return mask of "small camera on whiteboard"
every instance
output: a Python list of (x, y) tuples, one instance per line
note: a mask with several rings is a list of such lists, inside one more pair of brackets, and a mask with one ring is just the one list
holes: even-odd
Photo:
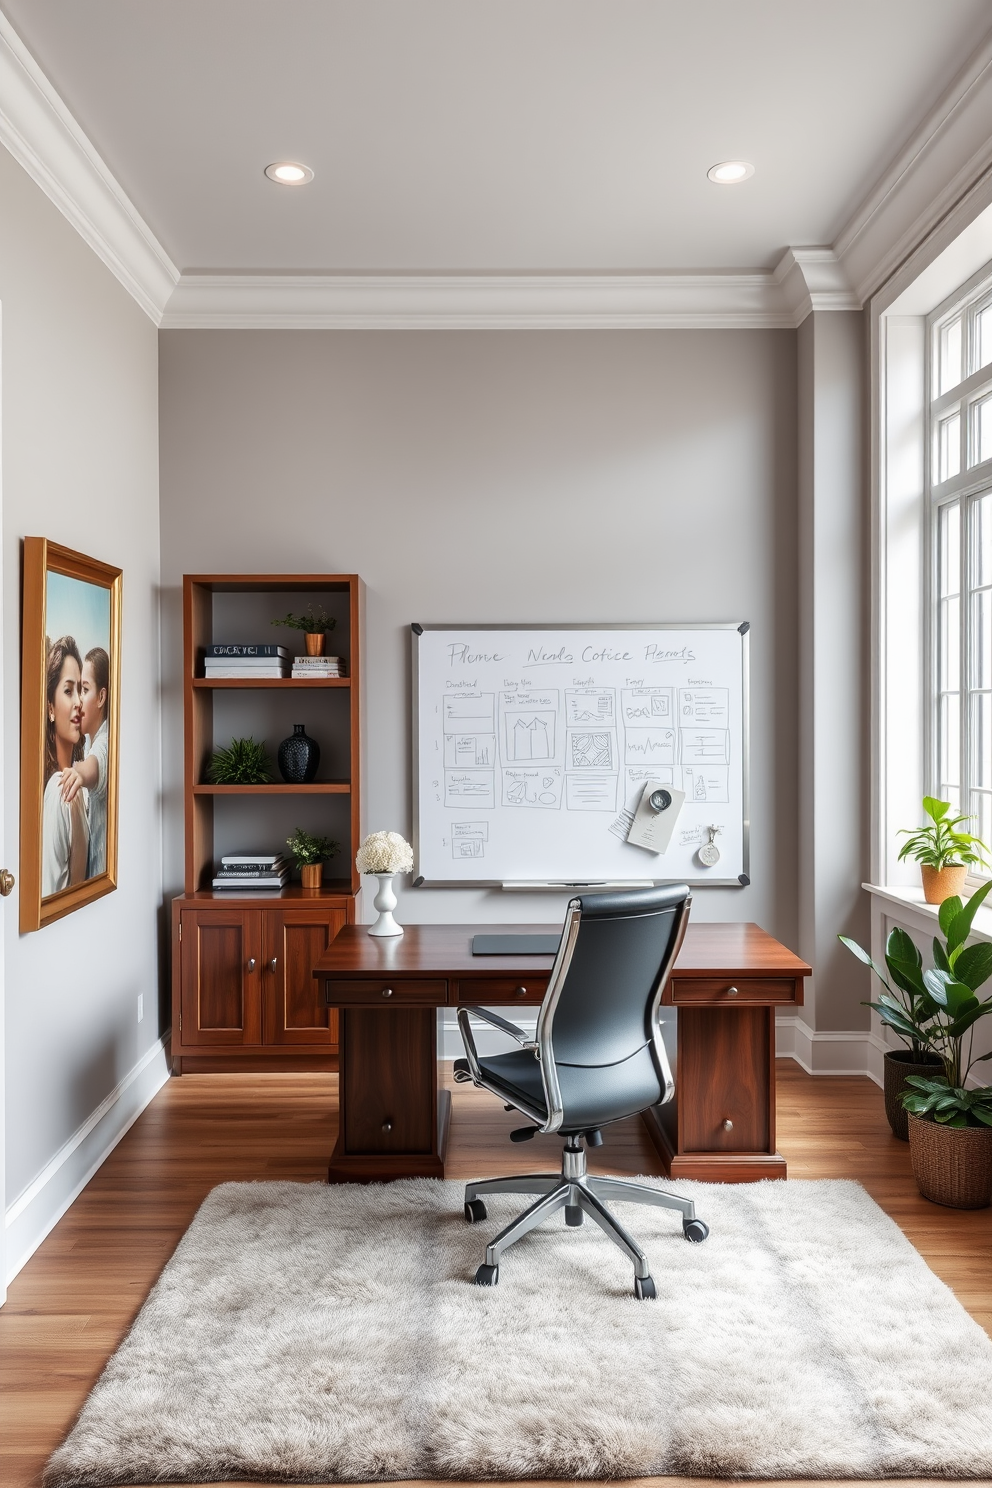
[(644, 787), (627, 838), (628, 842), (659, 854), (666, 851), (674, 831), (675, 825), (685, 799), (685, 793), (666, 785), (648, 781)]

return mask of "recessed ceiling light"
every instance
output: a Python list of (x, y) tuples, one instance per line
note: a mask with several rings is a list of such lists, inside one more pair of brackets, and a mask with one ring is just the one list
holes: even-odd
[(717, 184), (738, 184), (754, 176), (754, 165), (744, 161), (727, 161), (713, 165), (707, 172), (708, 179)]
[(314, 179), (314, 171), (306, 166), (296, 162), (274, 162), (265, 168), (265, 175), (271, 180), (279, 184), (299, 185), (308, 183)]

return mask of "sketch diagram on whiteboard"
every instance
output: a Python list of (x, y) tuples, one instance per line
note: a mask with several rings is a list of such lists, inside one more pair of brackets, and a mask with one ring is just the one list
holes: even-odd
[(609, 731), (569, 731), (569, 770), (613, 770), (615, 761), (615, 736)]
[(486, 809), (496, 809), (495, 777), (496, 755), (495, 693), (467, 691), (445, 696), (442, 701), (444, 788), (444, 806), (457, 809), (470, 804)]
[(559, 768), (534, 766), (530, 767), (504, 767), (502, 805), (509, 807), (556, 809), (561, 805), (562, 772)]
[(453, 822), (451, 841), (453, 859), (459, 860), (478, 860), (485, 858), (485, 845), (488, 840), (489, 826), (486, 821), (476, 822)]
[(566, 690), (566, 721), (569, 726), (581, 726), (598, 725), (613, 728), (615, 724), (615, 690), (611, 688), (589, 688), (578, 690)]

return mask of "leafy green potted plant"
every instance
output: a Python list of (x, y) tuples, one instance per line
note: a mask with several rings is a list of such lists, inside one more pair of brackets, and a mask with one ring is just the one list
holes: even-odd
[(339, 844), (330, 838), (314, 835), (297, 828), (287, 840), (287, 844), (292, 852), (296, 865), (300, 870), (302, 887), (312, 889), (319, 889), (322, 883), (323, 865), (339, 851)]
[(271, 781), (271, 763), (264, 741), (255, 741), (251, 735), (246, 738), (233, 738), (228, 748), (222, 748), (214, 752), (207, 770), (207, 782), (220, 785), (266, 784)]
[(951, 804), (926, 795), (922, 800), (923, 809), (931, 822), (916, 830), (902, 829), (900, 835), (906, 835), (908, 839), (898, 853), (899, 861), (910, 858), (920, 863), (925, 902), (937, 905), (963, 891), (969, 865), (986, 862), (986, 848), (979, 838), (960, 828), (960, 824), (971, 819), (967, 815), (950, 816)]
[(310, 603), (304, 613), (299, 615), (289, 612), (284, 618), (272, 620), (271, 625), (299, 630), (304, 633), (307, 655), (320, 655), (324, 654), (325, 634), (335, 627), (337, 619), (329, 616), (321, 605), (316, 608)]
[(888, 937), (885, 950), (886, 975), (858, 943), (843, 935), (837, 937), (858, 959), (871, 968), (884, 987), (878, 1002), (863, 1003), (877, 1012), (884, 1023), (906, 1040), (908, 1048), (886, 1050), (883, 1062), (883, 1087), (886, 1116), (893, 1134), (902, 1141), (909, 1141), (908, 1116), (901, 1099), (909, 1076), (935, 1076), (942, 1068), (939, 1057), (928, 1049), (926, 1029), (936, 1015), (936, 1008), (922, 982), (922, 958), (919, 950), (904, 928), (894, 927)]
[(893, 999), (883, 997), (875, 1007), (885, 1022), (907, 1036), (912, 1028), (920, 1042), (941, 1061), (942, 1073), (908, 1075), (902, 1101), (909, 1115), (909, 1139), (914, 1175), (923, 1196), (937, 1203), (960, 1208), (987, 1207), (992, 1200), (992, 1086), (969, 1091), (966, 1084), (973, 1065), (992, 1059), (992, 1052), (975, 1058), (972, 1053), (975, 1023), (992, 1013), (992, 997), (982, 1000), (975, 994), (992, 975), (992, 943), (967, 944), (976, 913), (992, 888), (990, 880), (964, 903), (955, 895), (942, 902), (939, 913), (940, 935), (933, 940), (934, 967), (924, 972), (913, 957), (900, 961), (899, 972), (910, 988), (907, 998), (919, 1005), (915, 1021), (911, 1021)]

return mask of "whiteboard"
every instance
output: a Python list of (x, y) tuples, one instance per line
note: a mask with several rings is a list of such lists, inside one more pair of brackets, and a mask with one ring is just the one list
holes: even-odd
[[(414, 769), (414, 886), (563, 886), (687, 881), (690, 885), (738, 886), (748, 884), (748, 623), (688, 625), (413, 626)], [(625, 841), (633, 813), (647, 782), (686, 792), (671, 841), (662, 855)], [(710, 838), (714, 827), (720, 861), (708, 869), (697, 854)]]

